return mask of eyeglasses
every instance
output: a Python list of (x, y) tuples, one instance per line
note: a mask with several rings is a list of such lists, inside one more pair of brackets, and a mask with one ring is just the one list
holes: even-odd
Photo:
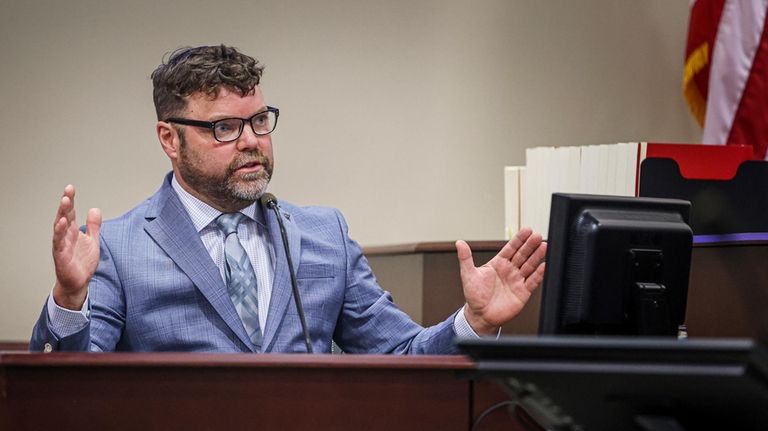
[(213, 133), (215, 139), (220, 142), (224, 143), (237, 140), (241, 136), (246, 122), (250, 124), (255, 135), (260, 136), (270, 134), (276, 127), (279, 112), (278, 108), (268, 106), (266, 110), (255, 114), (249, 118), (226, 118), (218, 120), (212, 122), (179, 118), (169, 118), (164, 121), (168, 122), (210, 129)]

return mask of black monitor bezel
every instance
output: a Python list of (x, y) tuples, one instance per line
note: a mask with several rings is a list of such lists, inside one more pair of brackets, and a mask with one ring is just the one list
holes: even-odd
[(561, 320), (562, 292), (561, 286), (565, 284), (565, 269), (568, 246), (569, 230), (573, 220), (582, 209), (587, 207), (604, 208), (624, 208), (630, 210), (658, 210), (671, 211), (681, 214), (684, 223), (688, 223), (690, 216), (690, 202), (676, 199), (581, 194), (561, 193), (553, 193), (551, 202), (546, 261), (547, 267), (542, 286), (542, 296), (539, 317), (539, 334), (544, 335), (560, 334), (564, 333)]

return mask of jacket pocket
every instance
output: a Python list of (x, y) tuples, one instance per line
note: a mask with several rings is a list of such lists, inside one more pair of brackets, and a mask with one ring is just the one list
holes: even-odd
[(298, 269), (296, 275), (297, 279), (329, 278), (334, 278), (335, 274), (334, 267), (329, 264), (301, 264)]

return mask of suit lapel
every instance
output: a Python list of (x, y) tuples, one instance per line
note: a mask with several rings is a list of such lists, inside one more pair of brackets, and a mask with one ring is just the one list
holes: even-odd
[(188, 214), (170, 185), (170, 175), (161, 189), (154, 197), (147, 212), (145, 230), (168, 255), (201, 292), (241, 341), (253, 351), (253, 346), (244, 329), (241, 321), (228, 294), (227, 289), (218, 269), (211, 259), (191, 221)]
[[(271, 300), (264, 332), (263, 348), (265, 352), (271, 351), (272, 345), (277, 332), (281, 325), (292, 297), (291, 278), (278, 222), (274, 211), (265, 208), (265, 218), (267, 222), (267, 226), (274, 249), (276, 258)], [(285, 226), (294, 271), (298, 270), (301, 252), (301, 233), (292, 218), (290, 213), (282, 211), (282, 219)]]

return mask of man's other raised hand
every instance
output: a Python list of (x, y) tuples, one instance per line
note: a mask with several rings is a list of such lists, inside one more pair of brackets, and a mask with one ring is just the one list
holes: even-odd
[(66, 186), (58, 208), (53, 227), (52, 251), (56, 276), (56, 283), (53, 290), (53, 297), (56, 304), (67, 309), (80, 310), (85, 302), (88, 284), (96, 269), (100, 254), (99, 234), (102, 218), (100, 209), (94, 208), (89, 210), (86, 219), (86, 224), (85, 234), (81, 231), (77, 222), (74, 202), (75, 194), (75, 188), (71, 184)]

